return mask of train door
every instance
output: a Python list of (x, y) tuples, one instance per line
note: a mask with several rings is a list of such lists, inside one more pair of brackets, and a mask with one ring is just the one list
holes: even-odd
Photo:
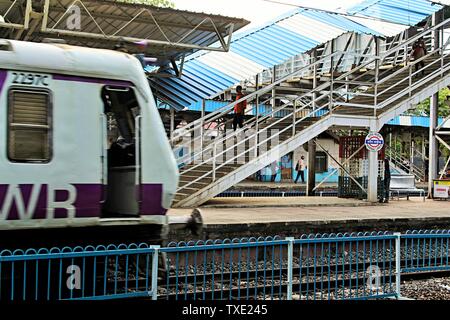
[(140, 171), (139, 160), (139, 153), (138, 123), (140, 116), (140, 110), (137, 98), (134, 90), (130, 87), (125, 87), (105, 86), (102, 91), (102, 97), (104, 104), (104, 112), (102, 116), (102, 133), (105, 143), (104, 152), (102, 156), (104, 193), (103, 216), (106, 217), (129, 216), (139, 216), (139, 194), (138, 189)]

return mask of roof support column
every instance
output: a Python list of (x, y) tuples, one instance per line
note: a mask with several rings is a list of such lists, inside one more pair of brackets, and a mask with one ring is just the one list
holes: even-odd
[[(430, 102), (430, 115), (429, 138), (429, 148), (428, 189), (428, 197), (432, 199), (433, 189), (433, 179), (437, 178), (438, 170), (438, 166), (439, 156), (438, 154), (439, 144), (435, 136), (436, 128), (438, 124), (438, 120), (439, 94), (437, 93), (431, 97)], [(435, 31), (433, 35), (432, 40), (433, 49), (437, 49), (439, 46), (439, 31)], [(436, 25), (438, 22), (438, 18), (436, 14), (433, 14), (432, 19), (432, 26)]]
[(203, 152), (204, 142), (204, 121), (205, 113), (206, 103), (205, 99), (202, 99), (201, 110), (201, 118), (200, 137), (200, 145), (202, 157), (202, 161), (204, 158)]
[(415, 143), (412, 132), (410, 132), (410, 173), (413, 174), (414, 174), (413, 165), (414, 167), (414, 161), (415, 147)]
[[(367, 192), (368, 196), (368, 202), (374, 203), (378, 202), (378, 152), (374, 151), (369, 151), (368, 154), (368, 188)], [(372, 132), (377, 132), (376, 126), (374, 120), (374, 125), (371, 125), (370, 130)]]
[[(314, 64), (313, 67), (313, 86), (312, 103), (312, 107), (315, 112), (316, 108), (316, 104), (317, 94), (315, 90), (317, 86), (317, 67), (318, 67), (316, 63), (317, 59), (317, 52), (315, 49), (312, 53), (312, 63)], [(313, 115), (316, 116), (316, 114)]]
[(435, 133), (438, 122), (438, 94), (436, 94), (431, 97), (430, 106), (430, 111), (429, 146), (429, 151), (428, 186), (429, 193), (428, 195), (430, 199), (432, 197), (433, 183), (433, 179), (437, 178), (438, 170), (438, 164), (439, 158), (438, 154), (439, 144), (436, 138)]
[[(307, 186), (307, 196), (313, 196), (315, 192), (316, 179), (315, 178), (315, 172), (316, 144), (314, 139), (308, 142), (308, 164), (307, 171), (308, 169)], [(317, 86), (317, 66), (315, 63), (317, 59), (317, 52), (315, 49), (312, 53), (312, 63), (314, 63), (313, 72), (313, 82), (312, 107), (315, 112), (316, 109), (316, 98), (317, 98), (315, 90)], [(315, 113), (313, 116), (317, 116)]]
[(373, 116), (375, 117), (377, 116), (378, 98), (378, 89), (379, 73), (379, 69), (381, 61), (377, 58), (380, 56), (380, 38), (377, 36), (375, 36), (375, 54), (377, 57), (375, 61), (375, 84), (374, 93)]
[[(272, 112), (275, 110), (276, 106), (276, 90), (275, 85), (272, 90), (272, 98), (271, 102)], [(272, 84), (276, 82), (276, 66), (274, 66), (272, 72)], [(273, 115), (272, 113), (272, 117), (275, 117), (274, 113)]]
[(316, 170), (315, 166), (316, 152), (316, 144), (314, 140), (315, 139), (313, 139), (308, 142), (308, 166), (307, 171), (308, 169), (307, 190), (307, 196), (314, 196), (315, 190), (314, 192), (316, 182), (315, 175)]
[[(255, 129), (256, 135), (255, 133), (254, 148), (254, 157), (257, 158), (258, 156), (258, 141), (259, 133), (258, 135), (259, 129), (259, 103), (260, 99), (259, 95), (256, 95), (256, 107), (255, 116), (256, 120), (255, 125)], [(260, 91), (259, 90), (259, 74), (256, 75), (255, 83), (256, 81), (255, 88), (256, 92)]]
[(173, 140), (173, 135), (175, 128), (175, 123), (174, 119), (175, 117), (175, 112), (173, 108), (171, 106), (170, 108), (170, 137), (171, 143)]

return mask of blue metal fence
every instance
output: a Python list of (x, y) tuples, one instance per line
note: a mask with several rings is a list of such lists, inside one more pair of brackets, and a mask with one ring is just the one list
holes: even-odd
[(39, 300), (90, 300), (147, 297), (156, 298), (157, 268), (159, 246), (137, 245), (128, 245), (87, 247), (40, 249), (17, 250), (13, 251), (7, 250), (0, 251), (0, 300), (22, 301)]
[(159, 298), (180, 300), (249, 299), (261, 300), (270, 299), (282, 299), (286, 297), (287, 265), (287, 246), (288, 242), (277, 237), (259, 238), (229, 239), (203, 242), (171, 243), (167, 248), (162, 248), (161, 252), (166, 254), (166, 262), (170, 270), (165, 284), (161, 284), (163, 292)]
[(450, 270), (449, 257), (449, 248), (450, 230), (422, 230), (420, 231), (410, 231), (403, 235), (402, 236), (402, 253), (404, 264), (401, 271), (409, 273), (433, 271), (441, 271)]
[(17, 301), (141, 298), (173, 300), (342, 300), (392, 298), (400, 298), (400, 280), (402, 274), (450, 270), (448, 246), (450, 238), (450, 230), (410, 231), (404, 234), (387, 232), (303, 235), (299, 239), (274, 237), (233, 239), (172, 243), (162, 248), (145, 244), (110, 246), (18, 250), (12, 251), (6, 250), (0, 251), (0, 300)]
[(298, 294), (297, 299), (314, 300), (338, 300), (384, 298), (398, 296), (396, 289), (396, 269), (395, 242), (398, 236), (387, 232), (383, 233), (374, 233), (331, 234), (303, 236), (297, 240), (293, 240), (293, 257), (297, 258), (298, 263), (293, 265), (298, 271), (294, 283), (296, 287), (293, 292)]

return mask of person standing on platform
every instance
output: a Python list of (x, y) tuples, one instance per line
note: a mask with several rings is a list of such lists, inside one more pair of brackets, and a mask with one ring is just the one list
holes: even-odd
[(390, 167), (390, 163), (388, 159), (385, 159), (384, 162), (385, 166), (384, 167), (384, 196), (381, 197), (380, 202), (388, 203), (389, 202), (390, 192), (390, 182), (391, 178)]
[(296, 184), (301, 176), (302, 183), (305, 183), (305, 177), (304, 172), (306, 167), (305, 163), (305, 159), (304, 156), (300, 156), (302, 157), (298, 160), (296, 167), (297, 175), (295, 181)]
[[(244, 120), (245, 110), (247, 106), (247, 101), (243, 101), (235, 105), (234, 110), (233, 128), (235, 132), (236, 131), (238, 126), (243, 129), (243, 124)], [(237, 94), (235, 102), (243, 98), (244, 96), (242, 92), (242, 85), (241, 87), (240, 85), (236, 87)]]
[(271, 182), (275, 182), (278, 172), (278, 163), (279, 162), (275, 161), (271, 164), (271, 169), (272, 173)]

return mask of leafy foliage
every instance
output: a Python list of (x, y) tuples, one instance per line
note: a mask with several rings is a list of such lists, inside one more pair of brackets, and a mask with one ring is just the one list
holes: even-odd
[[(447, 96), (450, 103), (450, 91), (447, 87), (439, 92), (439, 117), (447, 117), (450, 113), (450, 107), (447, 103)], [(424, 116), (429, 116), (430, 114), (430, 100), (428, 97), (428, 99), (417, 105), (415, 109), (414, 110), (410, 110), (409, 114), (411, 115)]]

